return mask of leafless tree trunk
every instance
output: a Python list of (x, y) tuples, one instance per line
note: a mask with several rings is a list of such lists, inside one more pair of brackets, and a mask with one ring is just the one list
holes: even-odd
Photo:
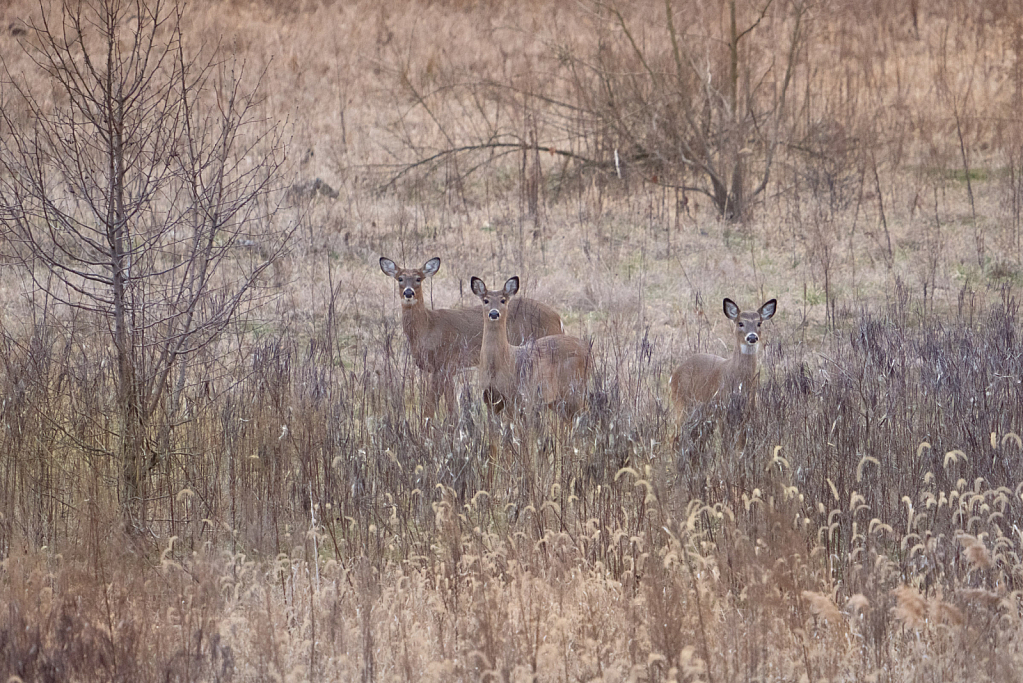
[(283, 251), (291, 230), (274, 227), (277, 210), (272, 200), (285, 152), (280, 130), (259, 118), (255, 90), (246, 91), (231, 67), (216, 55), (203, 60), (185, 54), (181, 31), (182, 7), (159, 0), (90, 0), (63, 3), (58, 11), (44, 10), (24, 46), (58, 95), (52, 108), (27, 74), (9, 74), (14, 105), (1, 113), (5, 126), (15, 130), (14, 109), (26, 111), (35, 127), (30, 133), (0, 140), (0, 223), (13, 238), (13, 250), (40, 288), (57, 301), (108, 320), (116, 371), (116, 456), (122, 466), (122, 505), (130, 525), (144, 523), (147, 476), (169, 449), (169, 433), (182, 417), (180, 406), (189, 374), (189, 359), (213, 342), (233, 317), (264, 294), (258, 277)]

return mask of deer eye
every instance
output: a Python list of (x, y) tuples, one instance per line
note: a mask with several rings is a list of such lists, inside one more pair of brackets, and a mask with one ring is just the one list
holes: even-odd
[(744, 327), (744, 323), (742, 322), (738, 322), (737, 325), (739, 328), (743, 328)]
[(507, 299), (502, 297), (501, 302), (503, 304), (507, 302)]
[(758, 329), (762, 324), (761, 322), (758, 322), (757, 325)]
[(489, 299), (485, 299), (487, 298), (483, 299), (483, 303), (486, 305), (489, 305)]
[(417, 283), (421, 282), (422, 278), (420, 277), (416, 277), (416, 281)]

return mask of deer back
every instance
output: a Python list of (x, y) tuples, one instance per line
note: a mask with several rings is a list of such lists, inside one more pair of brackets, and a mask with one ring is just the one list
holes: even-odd
[(575, 337), (563, 334), (557, 334), (544, 337), (516, 348), (516, 363), (520, 386), (519, 393), (528, 401), (537, 401), (569, 417), (580, 411), (585, 405), (587, 382), (592, 363), (588, 344)]
[(514, 346), (520, 346), (528, 341), (552, 335), (564, 333), (564, 328), (559, 314), (549, 306), (538, 301), (527, 298), (514, 297), (508, 306), (509, 314), (507, 336), (510, 344)]
[(726, 383), (726, 379), (729, 375), (728, 360), (712, 354), (698, 354), (686, 358), (673, 373), (669, 382), (672, 401), (681, 412), (699, 403), (711, 402)]

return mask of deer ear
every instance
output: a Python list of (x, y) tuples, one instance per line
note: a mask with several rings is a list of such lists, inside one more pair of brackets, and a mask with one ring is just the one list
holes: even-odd
[(776, 299), (771, 299), (762, 305), (759, 310), (759, 314), (763, 320), (768, 320), (775, 314), (777, 303)]
[(487, 293), (487, 288), (484, 282), (480, 278), (473, 276), (470, 283), (472, 292), (478, 297), (482, 298)]
[(729, 319), (734, 320), (738, 317), (741, 312), (737, 304), (728, 298), (725, 298), (723, 302), (723, 309), (724, 313)]
[(507, 280), (504, 286), (504, 293), (508, 296), (514, 295), (518, 292), (519, 288), (519, 280), (518, 276), (513, 276)]
[(440, 257), (435, 257), (426, 262), (423, 268), (424, 275), (428, 277), (433, 275), (439, 270), (441, 263)]
[(396, 277), (398, 268), (393, 261), (382, 256), (379, 260), (380, 267), (383, 273), (391, 277)]

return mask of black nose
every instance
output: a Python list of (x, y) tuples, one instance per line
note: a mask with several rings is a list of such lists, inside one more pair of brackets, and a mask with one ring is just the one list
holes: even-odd
[(491, 309), (489, 313), (489, 318), (492, 320), (498, 320), (500, 317), (500, 313), (499, 311), (495, 309)]
[(746, 343), (750, 345), (756, 344), (759, 338), (756, 333), (749, 333), (746, 337)]
[(414, 298), (414, 291), (412, 288), (408, 287), (403, 290), (403, 296), (406, 298), (410, 299)]

